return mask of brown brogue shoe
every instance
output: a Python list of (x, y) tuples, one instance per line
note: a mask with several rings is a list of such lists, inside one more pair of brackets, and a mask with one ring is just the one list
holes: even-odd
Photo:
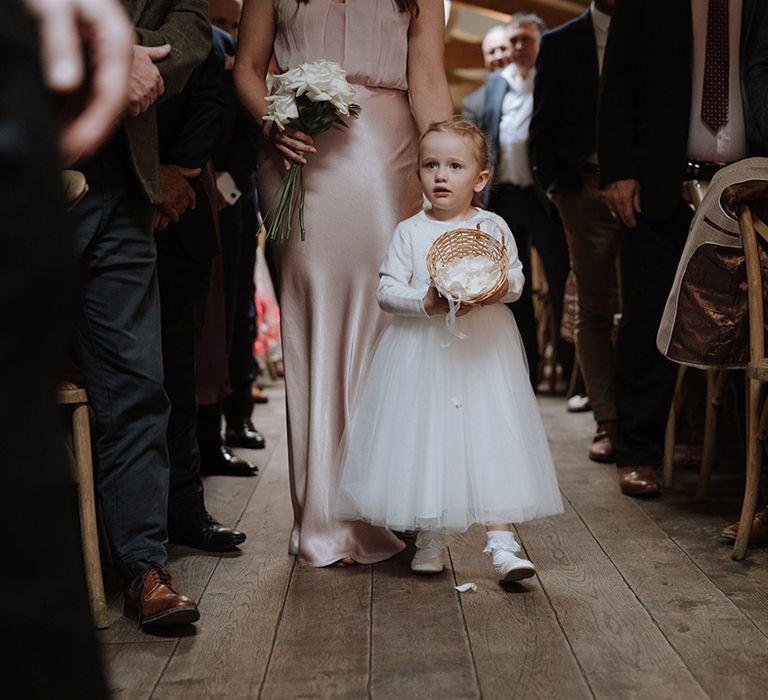
[(660, 485), (655, 467), (647, 466), (626, 466), (628, 467), (618, 467), (619, 483), (622, 493), (630, 496), (641, 497), (654, 496), (660, 494)]
[[(749, 545), (768, 545), (768, 506), (755, 514), (749, 540)], [(724, 529), (720, 535), (725, 539), (731, 541), (735, 541), (739, 531), (740, 523), (737, 521)]]
[(608, 430), (602, 427), (598, 427), (588, 454), (590, 460), (601, 463), (611, 463), (615, 461), (613, 449), (612, 436)]
[(194, 601), (180, 593), (171, 575), (163, 566), (155, 565), (145, 572), (139, 586), (131, 586), (125, 590), (124, 612), (127, 616), (136, 618), (141, 626), (173, 626), (190, 624), (197, 621), (200, 617), (197, 605)]

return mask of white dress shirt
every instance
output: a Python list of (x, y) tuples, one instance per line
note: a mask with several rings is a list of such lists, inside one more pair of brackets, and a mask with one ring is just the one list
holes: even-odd
[(601, 11), (596, 7), (593, 1), (590, 6), (590, 10), (597, 51), (599, 75), (601, 74), (603, 65), (606, 44), (611, 20), (611, 16)]
[(533, 109), (533, 90), (535, 69), (531, 69), (526, 80), (521, 77), (516, 64), (510, 64), (502, 70), (501, 75), (507, 82), (509, 87), (502, 104), (502, 114), (499, 130), (499, 159), (496, 178), (496, 182), (526, 187), (534, 183), (528, 151), (529, 128)]
[[(611, 16), (597, 9), (593, 1), (590, 6), (590, 11), (597, 53), (598, 65), (598, 77), (602, 72), (605, 50), (611, 18)], [(587, 158), (587, 162), (595, 165), (599, 162), (596, 150)]]
[(740, 63), (739, 59), (742, 6), (742, 0), (729, 0), (729, 89), (728, 122), (714, 133), (701, 119), (706, 47), (708, 0), (691, 0), (693, 27), (692, 96), (687, 154), (689, 158), (702, 161), (730, 162), (746, 158), (746, 140), (741, 90)]

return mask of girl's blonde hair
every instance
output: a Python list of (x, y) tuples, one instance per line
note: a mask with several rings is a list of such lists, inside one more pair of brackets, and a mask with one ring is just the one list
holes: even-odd
[(492, 170), (490, 159), (490, 151), (487, 139), (483, 132), (473, 124), (465, 120), (458, 116), (445, 120), (431, 123), (426, 131), (421, 138), (422, 141), (430, 132), (447, 133), (453, 133), (461, 137), (469, 139), (472, 144), (475, 157), (481, 170)]

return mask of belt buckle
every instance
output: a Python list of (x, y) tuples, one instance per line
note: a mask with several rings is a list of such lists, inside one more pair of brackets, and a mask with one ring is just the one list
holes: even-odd
[(688, 168), (692, 179), (698, 179), (698, 175), (701, 168), (701, 164), (699, 161), (695, 161), (689, 160), (688, 163)]

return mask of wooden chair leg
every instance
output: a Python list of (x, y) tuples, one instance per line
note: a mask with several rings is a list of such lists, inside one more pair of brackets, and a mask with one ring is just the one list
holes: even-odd
[(747, 379), (747, 417), (746, 468), (746, 478), (745, 491), (738, 533), (732, 554), (733, 560), (741, 560), (745, 558), (757, 506), (760, 472), (762, 456), (762, 443), (759, 439), (759, 430), (761, 381), (753, 379)]
[(95, 501), (90, 431), (89, 409), (85, 403), (74, 407), (73, 418), (73, 442), (75, 457), (76, 478), (78, 486), (80, 518), (85, 572), (92, 614), (97, 628), (103, 629), (109, 626), (100, 557)]
[(728, 371), (724, 369), (720, 370), (710, 369), (706, 371), (707, 385), (707, 391), (703, 449), (696, 498), (701, 499), (706, 498), (709, 488), (712, 468), (716, 457), (716, 440), (719, 409), (728, 375)]
[(673, 397), (669, 410), (665, 433), (663, 460), (663, 479), (662, 483), (665, 488), (671, 488), (672, 484), (672, 477), (674, 462), (674, 454), (676, 431), (676, 399), (682, 389), (682, 386), (686, 371), (686, 366), (681, 365), (678, 370)]

